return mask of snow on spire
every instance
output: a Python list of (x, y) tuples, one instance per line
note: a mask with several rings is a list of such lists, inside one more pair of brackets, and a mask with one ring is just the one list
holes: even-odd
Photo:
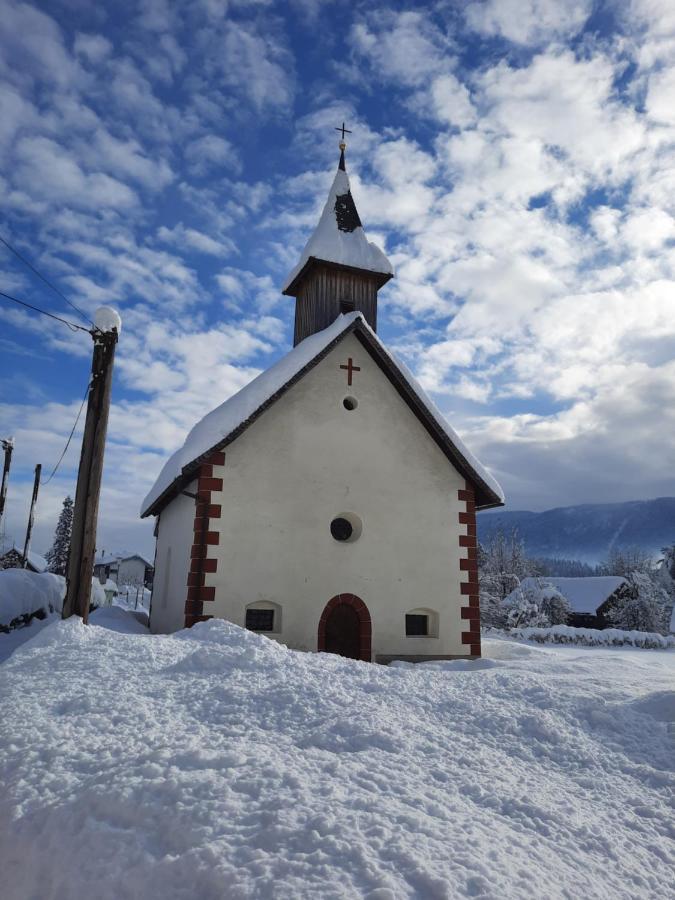
[(392, 277), (393, 269), (383, 251), (374, 244), (368, 241), (352, 196), (345, 164), (345, 142), (341, 141), (338, 168), (318, 225), (306, 244), (299, 261), (287, 278), (281, 293), (295, 295), (295, 281), (310, 260), (315, 259), (373, 272)]

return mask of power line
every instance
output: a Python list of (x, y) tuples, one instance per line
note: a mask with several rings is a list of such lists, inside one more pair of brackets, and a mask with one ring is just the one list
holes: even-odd
[(70, 331), (83, 331), (87, 333), (91, 333), (89, 329), (66, 320), (54, 314), (23, 301), (4, 292), (0, 291), (0, 296), (51, 318), (64, 324), (72, 330)]
[(85, 313), (84, 313), (64, 295), (60, 289), (58, 288), (37, 270), (35, 266), (28, 260), (3, 237), (0, 234), (0, 242), (49, 287), (55, 292), (80, 315), (93, 326), (94, 324)]
[(91, 386), (91, 382), (88, 382), (83, 399), (76, 417), (75, 422), (59, 459), (46, 481), (40, 481), (41, 485), (46, 486), (52, 479), (59, 467), (67, 451), (75, 431)]

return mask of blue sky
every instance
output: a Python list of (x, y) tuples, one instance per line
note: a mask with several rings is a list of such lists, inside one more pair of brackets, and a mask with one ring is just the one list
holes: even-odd
[[(151, 524), (137, 520), (139, 503), (167, 458), (195, 422), (291, 346), (293, 302), (278, 290), (316, 222), (337, 162), (337, 124), (348, 122), (351, 188), (369, 237), (386, 250), (398, 275), (380, 294), (380, 334), (409, 364), (464, 438), (504, 484), (512, 510), (672, 495), (675, 464), (675, 293), (673, 279), (675, 232), (675, 12), (669, 0), (495, 0), (425, 4), (336, 3), (329, 0), (88, 3), (73, 0), (37, 5), (0, 0), (0, 186), (3, 234), (88, 314), (105, 302), (122, 315), (99, 529), (99, 547), (152, 550)], [(71, 428), (87, 381), (91, 341), (41, 317), (0, 303), (0, 436), (16, 436), (5, 539), (22, 543), (34, 464), (51, 471)], [(80, 444), (75, 440), (57, 476), (42, 490), (33, 549), (47, 550), (62, 498), (73, 491)], [(77, 316), (5, 252), (0, 253), (0, 289), (73, 318)]]

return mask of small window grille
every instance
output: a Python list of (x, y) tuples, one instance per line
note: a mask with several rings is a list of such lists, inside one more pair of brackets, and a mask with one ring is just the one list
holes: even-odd
[(429, 619), (428, 615), (418, 614), (406, 614), (405, 619), (407, 636), (427, 636), (429, 633), (428, 625)]
[(260, 632), (272, 632), (274, 628), (274, 610), (260, 609), (247, 609), (246, 614), (245, 625), (248, 630)]

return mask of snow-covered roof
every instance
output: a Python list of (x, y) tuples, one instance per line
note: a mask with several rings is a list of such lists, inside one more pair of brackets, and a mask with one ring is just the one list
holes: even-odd
[(133, 559), (139, 559), (147, 566), (153, 567), (153, 563), (140, 554), (127, 552), (121, 552), (123, 553), (111, 554), (102, 554), (95, 557), (95, 566), (104, 565), (113, 565)]
[(116, 563), (120, 561), (122, 557), (120, 555), (112, 554), (101, 554), (95, 557), (95, 565), (110, 565)]
[(48, 567), (48, 563), (46, 559), (40, 555), (30, 550), (27, 553), (28, 562), (36, 572), (43, 573), (47, 571)]
[(617, 589), (626, 582), (625, 578), (617, 576), (560, 577), (555, 576), (547, 576), (539, 578), (523, 578), (522, 587), (527, 588), (531, 586), (535, 587), (539, 584), (551, 584), (567, 599), (573, 611), (579, 613), (595, 614), (597, 610), (608, 598)]
[(312, 259), (320, 260), (336, 264), (369, 271), (385, 276), (384, 281), (393, 276), (393, 269), (391, 264), (381, 249), (367, 239), (351, 194), (349, 178), (344, 167), (343, 154), (318, 225), (305, 246), (298, 263), (287, 277), (282, 289), (283, 294), (294, 294), (294, 281)]
[(318, 361), (348, 333), (353, 332), (361, 338), (366, 348), (411, 403), (415, 401), (416, 412), (425, 414), (425, 423), (437, 441), (457, 466), (476, 487), (478, 507), (498, 506), (504, 502), (504, 494), (496, 479), (469, 451), (434, 403), (426, 394), (407, 368), (392, 356), (359, 311), (339, 316), (329, 327), (306, 338), (272, 366), (198, 422), (189, 433), (182, 447), (170, 457), (141, 506), (141, 517), (157, 513), (158, 501), (166, 499), (196, 472), (200, 459), (212, 451), (223, 447), (241, 433), (245, 427)]

